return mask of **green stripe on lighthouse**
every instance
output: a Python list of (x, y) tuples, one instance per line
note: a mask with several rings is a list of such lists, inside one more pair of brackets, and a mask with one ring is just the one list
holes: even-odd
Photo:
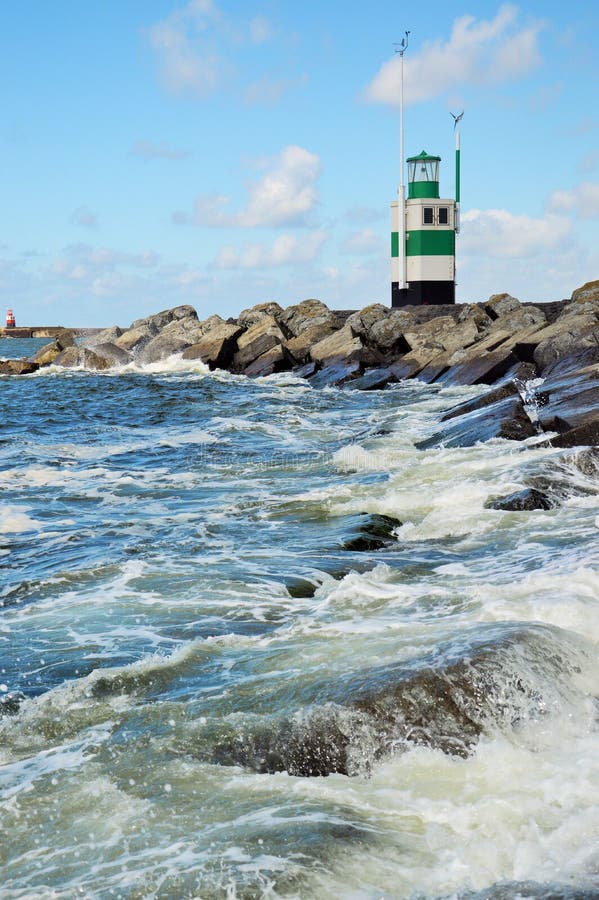
[(431, 230), (411, 231), (407, 234), (406, 251), (407, 256), (453, 256), (455, 252), (455, 233), (452, 228), (451, 230), (435, 231)]
[(397, 258), (399, 255), (399, 232), (391, 232), (391, 254), (392, 258)]

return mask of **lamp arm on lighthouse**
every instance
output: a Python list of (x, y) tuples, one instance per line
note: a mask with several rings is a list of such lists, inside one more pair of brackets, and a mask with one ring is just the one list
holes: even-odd
[(451, 114), (454, 119), (455, 143), (455, 230), (457, 234), (460, 229), (460, 166), (461, 162), (460, 157), (460, 137), (459, 124), (464, 114), (463, 110), (459, 115)]

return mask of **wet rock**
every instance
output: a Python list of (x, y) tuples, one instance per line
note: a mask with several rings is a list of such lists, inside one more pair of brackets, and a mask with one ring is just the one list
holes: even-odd
[(564, 431), (551, 439), (551, 445), (560, 448), (568, 448), (580, 446), (586, 446), (590, 447), (599, 445), (599, 421), (595, 420)]
[(439, 354), (439, 350), (423, 349), (417, 349), (406, 354), (397, 361), (391, 364), (390, 369), (394, 376), (398, 381), (415, 377)]
[(72, 346), (61, 352), (54, 360), (54, 365), (66, 368), (84, 368), (89, 370), (102, 371), (111, 368), (111, 362), (94, 351), (90, 349), (82, 347)]
[(22, 703), (26, 700), (26, 696), (21, 691), (11, 691), (0, 694), (0, 717), (16, 715), (20, 710)]
[(0, 360), (0, 375), (27, 375), (36, 372), (40, 367), (39, 363), (24, 359), (18, 359), (14, 360)]
[(52, 364), (59, 355), (66, 349), (75, 345), (75, 335), (73, 331), (69, 329), (62, 329), (55, 337), (53, 341), (41, 348), (31, 357), (31, 361), (36, 363), (41, 367)]
[[(95, 354), (107, 360), (112, 366), (120, 366), (128, 364), (131, 359), (130, 354), (125, 350), (117, 346), (111, 342), (104, 342), (93, 345), (93, 350)], [(90, 349), (86, 345), (86, 349)]]
[(313, 361), (309, 361), (303, 365), (295, 368), (293, 371), (296, 376), (302, 378), (311, 378), (318, 370), (317, 364)]
[(487, 508), (505, 511), (520, 511), (547, 510), (553, 508), (557, 505), (546, 493), (532, 487), (528, 487), (519, 491), (502, 498), (486, 504)]
[(276, 345), (264, 353), (247, 366), (243, 373), (249, 377), (263, 377), (278, 372), (291, 369), (291, 362), (282, 345)]
[(444, 446), (453, 447), (467, 447), (496, 438), (501, 438), (520, 441), (537, 434), (537, 429), (529, 417), (519, 396), (507, 396), (488, 405), (457, 416), (449, 420), (429, 438), (416, 444), (418, 449), (427, 449)]
[(242, 328), (249, 329), (265, 319), (271, 319), (278, 320), (279, 316), (283, 313), (282, 307), (275, 301), (268, 302), (259, 304), (244, 310), (239, 315), (237, 321)]
[(393, 531), (402, 525), (401, 521), (393, 517), (377, 514), (361, 514), (348, 523), (350, 530), (354, 532), (353, 536), (345, 540), (343, 544), (343, 549), (354, 552), (370, 552), (396, 545), (396, 540), (393, 536)]
[(599, 343), (599, 324), (596, 320), (594, 323), (584, 324), (584, 320), (589, 317), (572, 317), (567, 320), (568, 328), (555, 335), (540, 342), (534, 351), (533, 358), (542, 374), (548, 366), (563, 357), (582, 352), (588, 349), (595, 349)]
[(552, 379), (565, 374), (585, 368), (599, 362), (599, 344), (582, 349), (561, 357), (554, 362), (545, 367), (543, 371), (543, 377), (547, 379)]
[(576, 371), (567, 373), (545, 381), (542, 386), (544, 404), (539, 412), (539, 420), (544, 430), (562, 432), (599, 422), (599, 363)]
[(237, 351), (234, 356), (232, 366), (234, 371), (242, 372), (263, 354), (275, 347), (283, 344), (285, 337), (274, 317), (270, 316), (263, 316), (257, 322), (237, 338)]
[(124, 332), (112, 342), (118, 347), (126, 351), (140, 351), (157, 333), (156, 329), (148, 325), (141, 325), (137, 327), (132, 327)]
[(519, 362), (518, 357), (510, 350), (497, 350), (489, 352), (484, 352), (479, 356), (472, 356), (466, 360), (450, 367), (438, 378), (439, 382), (448, 385), (465, 385), (492, 384), (508, 372), (510, 368)]
[(580, 451), (572, 456), (570, 460), (573, 466), (585, 475), (592, 478), (599, 478), (599, 447), (595, 446), (588, 449)]
[(314, 375), (310, 378), (310, 386), (317, 388), (339, 386), (353, 379), (362, 374), (363, 368), (362, 364), (359, 360), (347, 361), (338, 358), (332, 361), (321, 369), (318, 369)]
[(449, 410), (441, 417), (441, 421), (445, 421), (483, 409), (509, 397), (520, 397), (518, 386), (515, 381), (511, 380), (506, 383), (487, 392), (481, 396), (472, 399), (459, 404)]
[[(308, 299), (289, 307), (278, 315), (277, 319), (282, 329), (287, 332), (290, 338), (296, 338), (308, 330), (313, 329), (312, 334), (318, 335), (317, 329), (321, 329), (320, 339), (336, 330), (340, 329), (342, 324), (338, 317), (321, 301), (314, 299)], [(312, 341), (317, 342), (316, 336)]]
[(363, 390), (381, 390), (388, 384), (398, 381), (391, 367), (377, 367), (375, 368), (367, 369), (363, 374), (350, 382), (352, 389)]
[(218, 368), (225, 369), (230, 365), (237, 347), (237, 338), (243, 333), (243, 329), (237, 325), (226, 323), (221, 319), (219, 323), (204, 333), (197, 342), (185, 349), (182, 355), (184, 359), (199, 359), (212, 369)]

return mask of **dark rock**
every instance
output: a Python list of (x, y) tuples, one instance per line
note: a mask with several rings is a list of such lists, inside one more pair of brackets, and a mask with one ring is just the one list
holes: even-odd
[(434, 350), (418, 349), (406, 354), (398, 360), (390, 365), (390, 369), (394, 376), (398, 381), (415, 377), (438, 355), (438, 350)]
[(378, 390), (383, 389), (386, 385), (398, 381), (390, 367), (378, 367), (367, 369), (362, 375), (350, 382), (352, 389), (365, 390)]
[(22, 704), (26, 699), (26, 697), (21, 691), (12, 691), (0, 694), (0, 718), (4, 716), (15, 715), (19, 712)]
[(257, 358), (245, 368), (243, 374), (249, 377), (263, 377), (278, 372), (289, 370), (292, 364), (288, 355), (282, 345), (275, 345)]
[(492, 384), (499, 378), (506, 374), (510, 368), (519, 362), (518, 358), (511, 350), (496, 350), (489, 352), (484, 352), (479, 356), (474, 356), (464, 362), (451, 366), (437, 378), (438, 382), (447, 385), (465, 385)]
[(509, 397), (518, 397), (520, 396), (517, 384), (512, 380), (483, 394), (483, 395), (461, 403), (450, 409), (441, 417), (441, 421), (445, 421), (460, 416), (485, 408)]
[(40, 367), (52, 364), (61, 353), (75, 344), (75, 335), (73, 331), (69, 329), (62, 329), (49, 344), (45, 345), (32, 356), (31, 361), (37, 363)]
[(363, 367), (360, 361), (356, 360), (346, 362), (342, 359), (337, 359), (332, 361), (323, 368), (318, 370), (310, 379), (311, 386), (318, 388), (330, 386), (338, 386), (343, 384), (362, 374)]
[(345, 550), (356, 552), (371, 552), (397, 544), (393, 534), (394, 529), (402, 525), (402, 521), (389, 516), (377, 514), (362, 514), (354, 518), (350, 526), (354, 533), (352, 537), (345, 540), (343, 546)]
[(559, 358), (554, 362), (545, 367), (543, 371), (543, 377), (547, 379), (552, 379), (565, 374), (579, 370), (599, 362), (599, 343), (594, 345)]
[(23, 359), (18, 359), (14, 360), (0, 360), (0, 375), (27, 375), (36, 372), (40, 367), (38, 363), (31, 360)]
[(523, 440), (539, 433), (527, 414), (520, 396), (508, 396), (487, 406), (450, 419), (444, 427), (436, 432), (429, 438), (415, 444), (420, 450), (443, 446), (454, 447), (466, 447), (498, 437), (513, 440)]
[(599, 363), (582, 369), (567, 373), (545, 381), (542, 386), (545, 403), (539, 413), (539, 421), (545, 431), (555, 430), (562, 432), (599, 421)]
[(379, 348), (382, 352), (390, 356), (400, 354), (408, 353), (411, 349), (410, 345), (404, 336), (404, 329), (412, 325), (412, 317), (402, 310), (392, 310), (388, 316), (377, 320), (370, 324), (366, 332), (367, 341), (372, 345)]
[(572, 456), (570, 460), (573, 466), (585, 475), (589, 477), (595, 478), (599, 477), (599, 447), (593, 446), (585, 450), (580, 451)]
[(581, 446), (586, 446), (591, 447), (599, 445), (599, 421), (595, 420), (568, 430), (556, 436), (551, 439), (551, 445), (560, 448), (567, 448)]
[(534, 488), (529, 487), (517, 492), (486, 504), (487, 508), (506, 511), (520, 511), (547, 510), (555, 507), (556, 503), (552, 501), (548, 495)]
[(311, 361), (301, 366), (297, 367), (293, 370), (295, 375), (302, 378), (309, 378), (315, 374), (318, 369), (317, 363)]

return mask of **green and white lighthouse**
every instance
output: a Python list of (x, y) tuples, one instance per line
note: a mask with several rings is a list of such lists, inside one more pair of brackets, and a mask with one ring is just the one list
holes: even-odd
[(455, 236), (458, 229), (459, 181), (459, 138), (456, 134), (456, 200), (441, 198), (439, 191), (439, 166), (441, 158), (422, 151), (419, 155), (408, 158), (408, 200), (401, 198), (391, 204), (392, 231), (391, 238), (392, 273), (392, 306), (455, 304)]

